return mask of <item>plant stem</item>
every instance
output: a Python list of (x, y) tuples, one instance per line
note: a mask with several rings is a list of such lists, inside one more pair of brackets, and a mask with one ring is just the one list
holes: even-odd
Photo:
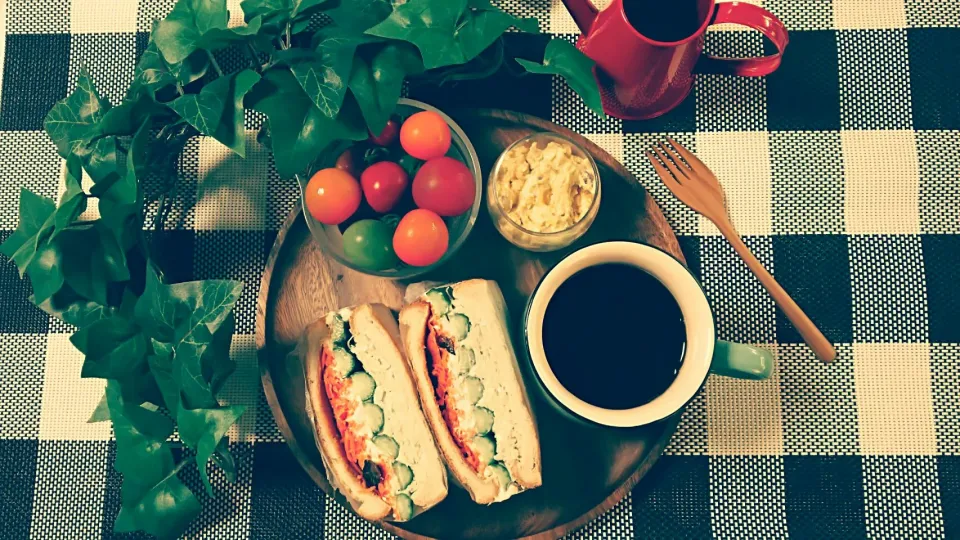
[(213, 55), (211, 51), (205, 50), (206, 53), (214, 69), (221, 78), (224, 74)]
[(256, 51), (252, 45), (248, 40), (245, 44), (246, 46), (245, 50), (251, 58), (251, 67), (258, 68), (260, 65), (259, 57)]
[(289, 21), (286, 25), (285, 30), (285, 39), (286, 45), (283, 49), (287, 49), (290, 47), (291, 43), (291, 24)]
[(183, 96), (185, 92), (184, 93), (183, 87), (180, 82), (177, 82), (176, 84), (176, 88), (180, 96)]

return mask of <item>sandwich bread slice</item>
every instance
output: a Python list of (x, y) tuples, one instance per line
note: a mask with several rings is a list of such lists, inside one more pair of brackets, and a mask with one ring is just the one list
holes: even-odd
[(405, 306), (399, 315), (403, 346), (418, 388), (422, 407), (444, 460), (452, 474), (478, 504), (489, 504), (505, 500), (518, 493), (541, 485), (539, 438), (509, 334), (505, 302), (498, 286), (492, 281), (474, 279), (447, 286), (430, 289), (415, 301)]
[(300, 346), (300, 352), (305, 374), (308, 412), (314, 421), (316, 439), (331, 485), (343, 494), (354, 510), (364, 519), (405, 521), (440, 502), (447, 494), (447, 476), (431, 433), (425, 420), (409, 368), (401, 352), (398, 326), (390, 309), (380, 304), (365, 304), (330, 313), (307, 329)]

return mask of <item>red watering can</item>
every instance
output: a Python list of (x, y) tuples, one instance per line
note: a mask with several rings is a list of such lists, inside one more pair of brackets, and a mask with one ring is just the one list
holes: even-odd
[[(600, 87), (604, 109), (609, 115), (625, 119), (647, 119), (659, 116), (674, 108), (685, 99), (693, 87), (695, 73), (714, 73), (753, 77), (768, 75), (778, 68), (788, 41), (787, 32), (782, 22), (769, 12), (757, 6), (736, 1), (718, 3), (714, 0), (614, 0), (600, 12), (589, 0), (562, 0), (582, 33), (576, 46), (597, 63), (595, 74)], [(707, 26), (722, 23), (734, 23), (760, 31), (771, 40), (777, 50), (776, 55), (754, 58), (720, 58), (702, 55)]]

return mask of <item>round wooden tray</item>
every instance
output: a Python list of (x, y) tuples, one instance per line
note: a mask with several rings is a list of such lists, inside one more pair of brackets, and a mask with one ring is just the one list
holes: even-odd
[[(653, 465), (675, 430), (680, 414), (655, 424), (629, 430), (590, 427), (567, 420), (545, 404), (533, 389), (529, 367), (523, 366), (538, 426), (542, 449), (543, 486), (492, 506), (475, 505), (463, 490), (451, 484), (449, 496), (436, 507), (407, 523), (382, 523), (383, 528), (404, 538), (553, 538), (564, 535), (610, 509), (628, 493)], [(406, 283), (367, 276), (350, 270), (323, 256), (318, 245), (312, 240), (298, 206), (284, 222), (267, 261), (258, 302), (256, 337), (263, 387), (278, 426), (296, 458), (316, 483), (332, 495), (305, 411), (304, 388), (300, 366), (286, 359), (305, 327), (331, 310), (358, 303), (379, 302), (399, 311)], [(474, 143), (485, 175), (502, 150), (516, 140), (536, 131), (556, 131), (579, 143), (595, 157), (602, 178), (603, 194), (598, 218), (583, 239), (564, 251), (538, 255), (515, 248), (497, 234), (484, 207), (467, 243), (449, 263), (422, 279), (450, 282), (477, 277), (496, 280), (503, 291), (515, 327), (522, 315), (526, 300), (546, 270), (576, 247), (611, 239), (635, 239), (660, 247), (683, 261), (677, 241), (660, 210), (628, 170), (598, 146), (571, 131), (538, 118), (497, 110), (468, 110), (451, 114)], [(514, 346), (522, 344), (514, 327)]]

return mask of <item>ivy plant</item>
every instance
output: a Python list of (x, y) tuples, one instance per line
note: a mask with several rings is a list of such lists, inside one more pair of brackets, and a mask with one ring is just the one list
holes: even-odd
[[(23, 189), (19, 203), (19, 227), (0, 247), (32, 285), (32, 304), (77, 328), (70, 341), (85, 355), (81, 376), (107, 379), (105, 393), (90, 422), (111, 421), (117, 444), (115, 467), (123, 476), (121, 508), (115, 522), (116, 532), (141, 531), (163, 538), (180, 536), (201, 512), (203, 493), (195, 493), (180, 479), (183, 469), (197, 466), (203, 492), (214, 497), (209, 471), (216, 466), (233, 482), (237, 468), (224, 435), (243, 413), (243, 406), (221, 404), (217, 396), (235, 367), (228, 354), (234, 328), (233, 309), (241, 294), (243, 284), (229, 279), (170, 283), (149, 239), (163, 228), (177, 181), (177, 159), (188, 139), (200, 135), (214, 138), (241, 157), (245, 156), (244, 113), (248, 108), (266, 116), (257, 139), (271, 148), (278, 173), (286, 178), (313, 170), (336, 149), (382, 130), (397, 104), (405, 79), (459, 80), (491, 74), (505, 61), (501, 37), (508, 29), (537, 33), (537, 20), (513, 17), (484, 0), (243, 0), (244, 25), (231, 27), (225, 0), (179, 0), (166, 18), (155, 23), (124, 99), (114, 105), (99, 94), (89, 72), (81, 70), (76, 89), (47, 113), (45, 129), (65, 163), (64, 191), (58, 202)], [(520, 70), (563, 76), (591, 109), (602, 115), (591, 62), (565, 40), (549, 41), (543, 64), (527, 61), (511, 64)], [(216, 56), (231, 47), (250, 61), (231, 74), (222, 70)], [(160, 178), (158, 193), (146, 193), (147, 174)], [(82, 216), (93, 198), (100, 215), (95, 220)], [(146, 224), (147, 206), (158, 209)], [(192, 452), (174, 454), (181, 445)]]

